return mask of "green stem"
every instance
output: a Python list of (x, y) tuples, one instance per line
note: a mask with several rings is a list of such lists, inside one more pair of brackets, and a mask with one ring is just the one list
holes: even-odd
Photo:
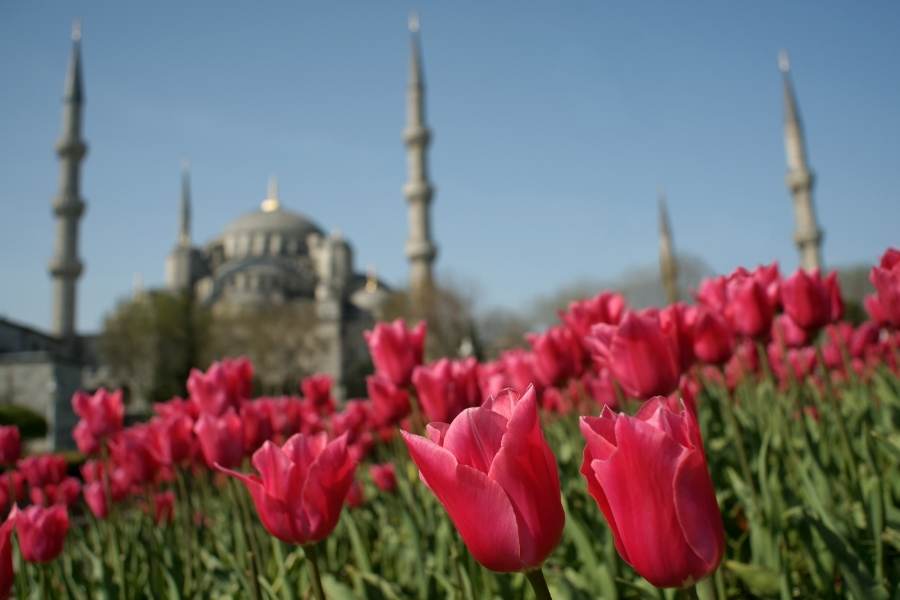
[(716, 600), (717, 598), (712, 576), (709, 576), (695, 584), (695, 591), (699, 600)]
[(309, 565), (315, 600), (326, 600), (325, 594), (322, 586), (320, 572), (318, 562), (318, 550), (316, 544), (311, 544), (303, 547)]
[(552, 600), (552, 598), (541, 568), (539, 566), (537, 569), (526, 571), (525, 574), (534, 591), (536, 600)]

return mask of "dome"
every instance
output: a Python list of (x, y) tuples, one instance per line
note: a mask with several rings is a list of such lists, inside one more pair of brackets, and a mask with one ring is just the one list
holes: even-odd
[(285, 235), (295, 236), (305, 240), (306, 236), (311, 233), (323, 233), (319, 226), (303, 215), (289, 211), (278, 206), (269, 210), (262, 209), (244, 215), (227, 225), (224, 231), (225, 235), (236, 234), (279, 233)]
[(227, 225), (223, 232), (221, 239), (224, 244), (224, 255), (227, 260), (252, 256), (295, 256), (308, 254), (307, 239), (312, 233), (322, 235), (321, 228), (304, 215), (287, 210), (282, 207), (278, 198), (277, 185), (273, 179), (270, 183), (268, 195), (257, 211), (244, 215)]

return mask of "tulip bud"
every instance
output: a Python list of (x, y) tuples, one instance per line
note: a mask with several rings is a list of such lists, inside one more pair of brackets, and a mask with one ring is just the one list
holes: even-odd
[(69, 518), (67, 508), (63, 505), (57, 504), (47, 508), (36, 506), (31, 506), (23, 510), (15, 508), (10, 518), (15, 520), (15, 526), (19, 542), (20, 550), (25, 561), (35, 563), (46, 563), (55, 559), (62, 551), (65, 539), (69, 526)]
[(465, 409), (450, 424), (432, 423), (427, 426), (427, 438), (401, 431), (410, 454), (420, 471), (421, 478), (443, 505), (473, 557), (490, 570), (504, 572), (537, 569), (560, 541), (565, 519), (560, 497), (560, 487), (556, 461), (541, 432), (534, 387), (530, 387), (521, 397), (512, 392), (487, 400), (481, 407)]
[(714, 572), (724, 555), (724, 531), (713, 485), (708, 470), (699, 427), (693, 414), (666, 398), (656, 397), (645, 403), (634, 417), (605, 409), (600, 417), (581, 417), (580, 427), (586, 443), (581, 471), (593, 496), (609, 525), (620, 556), (642, 576), (657, 587), (680, 587), (699, 581)]
[(426, 325), (424, 321), (420, 323), (412, 329), (408, 329), (400, 318), (391, 323), (378, 323), (373, 330), (365, 332), (365, 336), (375, 368), (377, 374), (387, 377), (396, 385), (403, 387), (409, 385), (414, 367), (422, 363)]

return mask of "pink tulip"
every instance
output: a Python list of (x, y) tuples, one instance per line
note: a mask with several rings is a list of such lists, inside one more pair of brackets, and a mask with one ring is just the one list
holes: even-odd
[(147, 448), (151, 455), (159, 464), (169, 467), (181, 463), (189, 458), (193, 451), (195, 441), (193, 435), (194, 424), (192, 419), (184, 414), (179, 416), (159, 417), (151, 419), (147, 437)]
[(409, 451), (420, 472), (422, 479), (444, 506), (473, 557), (490, 570), (504, 572), (531, 570), (539, 567), (560, 541), (565, 518), (560, 497), (560, 487), (556, 461), (541, 431), (534, 388), (530, 387), (520, 398), (513, 391), (487, 400), (480, 408), (469, 408), (458, 415), (451, 424), (432, 423), (427, 426), (427, 438), (401, 431)]
[(385, 377), (376, 375), (366, 377), (368, 397), (372, 404), (373, 418), (377, 426), (390, 426), (397, 423), (409, 414), (410, 408), (408, 393), (404, 388), (396, 386), (393, 382)]
[(372, 465), (369, 470), (370, 477), (375, 485), (383, 492), (390, 493), (396, 488), (396, 473), (393, 463), (385, 463)]
[[(873, 268), (870, 273), (870, 280), (877, 291), (872, 301), (867, 302), (867, 307), (873, 319), (887, 322), (895, 326), (900, 326), (900, 250), (893, 248), (889, 248), (882, 257), (879, 265)], [(872, 314), (874, 307), (877, 314)]]
[(10, 518), (15, 520), (15, 525), (23, 560), (34, 563), (46, 563), (55, 559), (62, 551), (66, 535), (69, 528), (69, 518), (67, 508), (63, 505), (57, 504), (47, 508), (36, 506), (31, 506), (23, 510), (15, 508)]
[(217, 464), (229, 468), (237, 466), (241, 463), (244, 455), (243, 436), (243, 427), (240, 419), (233, 409), (229, 409), (220, 417), (215, 417), (208, 414), (203, 414), (194, 427), (194, 431), (198, 438), (203, 456), (207, 465), (211, 467)]
[(765, 336), (769, 333), (773, 317), (773, 309), (765, 290), (758, 280), (749, 274), (737, 272), (729, 277), (726, 284), (727, 300), (724, 312), (736, 333), (753, 338), (760, 338)]
[(410, 382), (412, 374), (414, 368), (422, 363), (426, 326), (425, 321), (421, 322), (412, 329), (408, 329), (406, 325), (400, 318), (391, 323), (378, 323), (373, 330), (365, 332), (365, 336), (375, 368), (376, 373), (386, 377), (399, 386), (407, 386)]
[(159, 525), (173, 521), (175, 510), (175, 497), (174, 492), (170, 491), (159, 492), (153, 495), (152, 503), (153, 515), (155, 523)]
[(322, 414), (331, 414), (334, 410), (335, 404), (332, 395), (332, 378), (326, 374), (316, 374), (305, 378), (301, 382), (300, 386), (304, 398), (315, 407), (316, 411)]
[(99, 519), (105, 519), (109, 513), (109, 507), (107, 501), (106, 494), (102, 483), (98, 481), (94, 482), (83, 485), (82, 491), (85, 502), (88, 506), (94, 516)]
[(823, 279), (817, 270), (810, 274), (801, 269), (783, 282), (781, 292), (782, 301), (785, 311), (797, 325), (807, 330), (814, 331), (827, 324), (842, 318), (843, 308), (836, 273), (833, 272)]
[(657, 397), (646, 402), (634, 417), (604, 409), (601, 417), (582, 417), (580, 424), (586, 443), (581, 471), (593, 496), (611, 529), (617, 551), (639, 574), (657, 587), (681, 587), (705, 578), (717, 568), (724, 554), (724, 531), (713, 485), (708, 471), (699, 427), (693, 414), (669, 399)]
[(772, 327), (772, 336), (775, 342), (790, 348), (802, 347), (808, 344), (810, 340), (809, 332), (796, 324), (787, 313), (782, 313), (774, 319)]
[(417, 367), (414, 371), (413, 380), (421, 407), (428, 421), (437, 421), (446, 422), (451, 420), (464, 409), (481, 404), (481, 393), (478, 381), (478, 371), (477, 362), (473, 357), (467, 359), (454, 361), (443, 359), (429, 365)]
[(21, 455), (21, 439), (18, 427), (14, 426), (0, 426), (0, 464), (9, 466), (14, 465)]
[(41, 487), (46, 484), (51, 483), (58, 483), (62, 481), (66, 474), (68, 467), (64, 456), (48, 454), (42, 455), (30, 456), (19, 460), (17, 464), (19, 470), (32, 487)]
[(216, 465), (222, 471), (242, 481), (250, 492), (262, 523), (269, 533), (285, 542), (303, 545), (320, 541), (329, 535), (336, 525), (346, 496), (353, 481), (356, 463), (348, 451), (346, 435), (329, 441), (326, 434), (311, 436), (295, 434), (281, 448), (268, 441), (253, 455), (252, 463), (260, 475), (247, 475)]
[(687, 318), (692, 334), (692, 352), (703, 363), (716, 365), (724, 363), (731, 357), (734, 346), (734, 337), (729, 323), (722, 315), (701, 305), (689, 309)]
[(0, 600), (9, 600), (14, 582), (13, 557), (13, 546), (11, 538), (15, 523), (14, 519), (9, 516), (0, 528)]
[(621, 294), (609, 292), (602, 292), (595, 297), (570, 303), (567, 310), (560, 312), (560, 318), (576, 335), (580, 341), (588, 334), (592, 326), (601, 323), (616, 325), (620, 322), (626, 310), (626, 302)]
[(102, 388), (92, 395), (79, 391), (72, 396), (72, 406), (75, 412), (85, 424), (90, 433), (97, 439), (101, 439), (111, 435), (122, 429), (124, 416), (124, 407), (121, 390), (110, 392)]
[(529, 334), (527, 338), (532, 347), (535, 356), (538, 377), (543, 385), (551, 386), (563, 383), (570, 378), (580, 376), (584, 369), (585, 355), (580, 338), (570, 328), (563, 326), (551, 327), (542, 334)]
[(604, 324), (595, 325), (587, 339), (594, 359), (599, 369), (608, 368), (626, 393), (633, 397), (644, 399), (655, 395), (668, 394), (677, 387), (681, 371), (677, 340), (662, 329), (658, 316), (652, 313), (642, 314), (631, 311), (627, 314), (617, 327)]

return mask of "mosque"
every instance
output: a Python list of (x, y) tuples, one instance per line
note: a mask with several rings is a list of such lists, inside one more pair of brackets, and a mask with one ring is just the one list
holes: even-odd
[[(327, 232), (309, 217), (290, 210), (279, 197), (277, 183), (271, 180), (267, 193), (257, 209), (235, 219), (220, 234), (200, 246), (191, 237), (191, 200), (189, 172), (183, 169), (179, 226), (173, 249), (165, 260), (166, 288), (172, 293), (186, 293), (215, 311), (250, 306), (259, 307), (298, 302), (313, 303), (317, 322), (316, 333), (323, 343), (318, 370), (332, 374), (340, 390), (349, 360), (363, 352), (361, 331), (379, 317), (390, 288), (372, 274), (357, 272), (352, 245), (337, 231)], [(83, 270), (78, 241), (80, 220), (87, 206), (80, 192), (80, 168), (88, 149), (81, 130), (84, 105), (80, 29), (76, 23), (64, 90), (62, 135), (55, 148), (61, 165), (59, 191), (51, 204), (57, 228), (49, 271), (53, 284), (52, 328), (48, 333), (0, 317), (0, 404), (21, 404), (43, 415), (48, 423), (47, 448), (72, 447), (70, 432), (75, 420), (69, 400), (76, 389), (95, 387), (103, 382), (103, 368), (96, 349), (97, 336), (79, 334), (76, 325), (77, 282)], [(411, 39), (405, 127), (401, 135), (407, 150), (407, 180), (402, 191), (407, 203), (408, 233), (404, 251), (409, 262), (409, 294), (414, 306), (426, 303), (434, 285), (432, 270), (437, 254), (430, 223), (430, 208), (434, 192), (428, 176), (427, 155), (431, 134), (425, 119), (425, 94), (418, 21), (413, 15), (409, 24)], [(793, 198), (797, 228), (795, 238), (804, 269), (819, 268), (822, 235), (815, 218), (812, 195), (814, 177), (807, 163), (805, 143), (786, 55), (778, 60), (783, 76), (788, 188)], [(667, 213), (662, 200), (660, 204), (660, 255), (662, 280), (670, 298), (678, 298), (677, 273)]]

